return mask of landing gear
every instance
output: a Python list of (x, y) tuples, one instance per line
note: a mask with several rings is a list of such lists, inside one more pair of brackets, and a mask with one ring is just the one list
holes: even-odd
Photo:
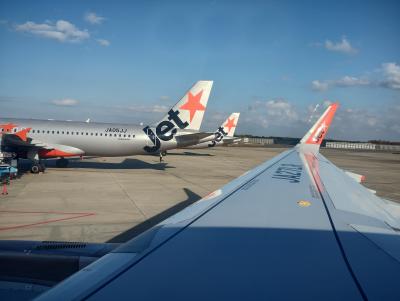
[(56, 160), (56, 166), (59, 168), (66, 168), (68, 166), (69, 162), (70, 161), (64, 158), (59, 158), (61, 159)]
[(45, 166), (43, 162), (35, 160), (34, 162), (33, 160), (33, 163), (31, 167), (31, 173), (36, 174), (40, 173), (41, 172), (45, 172), (46, 167)]
[(40, 160), (38, 153), (36, 149), (31, 149), (29, 152), (28, 150), (27, 157), (30, 161), (31, 159), (32, 164), (31, 169), (31, 173), (36, 174), (40, 173), (38, 172), (43, 172), (45, 171), (45, 167), (44, 163)]
[(167, 155), (167, 151), (161, 151), (159, 154), (160, 159), (160, 163), (163, 162), (163, 156), (166, 156)]

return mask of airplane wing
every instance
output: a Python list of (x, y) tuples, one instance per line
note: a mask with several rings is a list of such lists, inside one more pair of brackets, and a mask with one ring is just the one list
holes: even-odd
[(31, 130), (28, 128), (15, 133), (10, 133), (4, 134), (0, 136), (1, 147), (11, 152), (19, 153), (22, 150), (37, 149), (41, 157), (47, 157), (70, 156), (76, 156), (83, 155), (84, 151), (80, 149), (66, 145), (57, 144), (44, 142), (40, 140), (27, 137), (27, 133)]
[(114, 299), (133, 300), (354, 300), (400, 300), (398, 277), (400, 270), (400, 256), (399, 215), (393, 214), (393, 206), (371, 193), (318, 152), (338, 105), (332, 104), (296, 147), (283, 153), (248, 172), (132, 240), (122, 245), (40, 296), (37, 300), (110, 300)]
[(15, 134), (4, 134), (2, 138), (2, 145), (8, 147), (14, 147), (35, 148), (41, 148), (49, 150), (54, 149), (54, 147), (49, 144), (36, 139), (27, 138), (23, 139), (19, 136)]
[(231, 144), (236, 142), (240, 142), (241, 140), (241, 138), (235, 137), (227, 137), (227, 136), (223, 138), (223, 142), (226, 144)]

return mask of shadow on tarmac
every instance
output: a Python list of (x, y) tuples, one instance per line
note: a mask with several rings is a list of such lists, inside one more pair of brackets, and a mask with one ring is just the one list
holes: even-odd
[(199, 157), (203, 156), (208, 157), (215, 156), (214, 154), (204, 153), (185, 152), (181, 153), (169, 153), (168, 151), (167, 157), (170, 156), (199, 156)]
[(128, 230), (114, 237), (106, 242), (111, 243), (122, 243), (127, 241), (133, 238), (154, 226), (171, 216), (197, 201), (197, 200), (201, 199), (201, 196), (186, 188), (183, 189), (187, 196), (187, 199), (177, 204), (154, 216), (148, 219)]
[[(141, 160), (129, 158), (117, 163), (111, 162), (92, 161), (80, 160), (70, 160), (68, 167), (64, 168), (67, 170), (71, 168), (78, 169), (108, 169), (112, 170), (119, 169), (143, 169), (164, 170), (168, 168), (176, 168), (172, 166), (168, 166), (166, 162), (156, 163), (149, 163)], [(46, 168), (56, 168), (56, 159), (49, 159), (45, 161)], [(28, 161), (20, 164), (20, 171), (30, 171), (30, 165)]]

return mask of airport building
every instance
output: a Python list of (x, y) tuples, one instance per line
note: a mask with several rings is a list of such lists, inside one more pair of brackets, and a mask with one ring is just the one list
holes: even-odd
[(378, 151), (400, 151), (400, 145), (379, 144), (355, 142), (326, 142), (326, 148), (345, 149), (369, 150)]
[(371, 143), (365, 143), (347, 142), (326, 142), (326, 148), (345, 149), (353, 149), (370, 150), (374, 150), (376, 149), (376, 145)]
[(376, 147), (377, 150), (388, 151), (400, 151), (400, 145), (391, 145), (377, 144)]
[(274, 144), (274, 139), (270, 138), (264, 138), (250, 137), (246, 137), (242, 139), (242, 143), (247, 144), (254, 144), (267, 145)]

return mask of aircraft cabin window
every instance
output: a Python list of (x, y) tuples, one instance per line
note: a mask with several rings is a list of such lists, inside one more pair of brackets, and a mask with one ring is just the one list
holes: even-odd
[(98, 133), (96, 131), (95, 136), (98, 136)]
[(84, 132), (81, 132), (81, 135), (84, 135)]
[(117, 137), (117, 134), (114, 134), (114, 137)]
[(104, 135), (107, 136), (107, 134)]
[(52, 135), (53, 134), (56, 132), (52, 131)]
[(49, 132), (51, 131), (47, 131), (47, 134), (51, 133)]
[(102, 133), (100, 133), (100, 136), (102, 136)]
[(93, 136), (93, 133), (91, 133), (91, 136)]
[(67, 131), (66, 133), (68, 136), (69, 132), (69, 131)]
[(57, 131), (57, 134), (59, 134), (59, 131)]
[(64, 134), (64, 131), (62, 131), (62, 134)]

